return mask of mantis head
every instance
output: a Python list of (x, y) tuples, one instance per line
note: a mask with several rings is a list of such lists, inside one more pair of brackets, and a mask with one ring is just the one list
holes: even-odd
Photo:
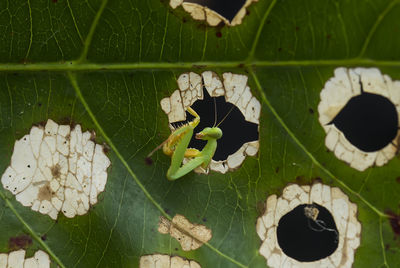
[(213, 128), (208, 127), (206, 128), (205, 128), (200, 132), (196, 134), (195, 138), (198, 139), (205, 140), (220, 139), (222, 136), (222, 131), (220, 128), (216, 127), (211, 127)]

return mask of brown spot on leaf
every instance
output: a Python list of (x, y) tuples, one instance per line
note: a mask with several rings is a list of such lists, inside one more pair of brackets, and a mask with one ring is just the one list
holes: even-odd
[(28, 235), (22, 234), (24, 235), (22, 235), (15, 237), (10, 237), (9, 240), (8, 245), (9, 249), (13, 251), (21, 249), (27, 249), (31, 244), (32, 246), (32, 238)]
[(149, 157), (146, 157), (145, 160), (145, 164), (150, 166), (151, 165), (153, 164), (153, 160)]
[(322, 185), (323, 181), (320, 177), (316, 177), (312, 179), (312, 183), (314, 184), (315, 183), (321, 183)]
[(45, 200), (51, 201), (51, 199), (53, 195), (49, 185), (47, 184), (43, 186), (39, 189), (38, 198), (38, 199), (42, 201)]
[(51, 168), (51, 172), (53, 177), (58, 178), (59, 178), (60, 174), (61, 175), (60, 171), (61, 167), (57, 164), (52, 167)]
[(265, 207), (265, 202), (259, 201), (258, 200), (256, 207), (258, 216), (262, 216), (265, 212), (266, 206)]
[(302, 184), (300, 185), (306, 184), (306, 180), (304, 176), (297, 176), (296, 179), (295, 178), (297, 184)]
[(105, 143), (103, 143), (103, 150), (104, 154), (106, 154), (112, 149)]
[(91, 133), (90, 140), (96, 143), (95, 138), (96, 140), (96, 134), (93, 130)]
[(400, 237), (400, 215), (394, 213), (393, 211), (387, 210), (386, 213), (389, 217), (389, 221), (396, 238), (399, 237)]

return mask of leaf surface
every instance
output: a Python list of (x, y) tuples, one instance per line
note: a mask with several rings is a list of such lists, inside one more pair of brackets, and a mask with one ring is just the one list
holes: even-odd
[[(108, 154), (112, 162), (105, 191), (88, 214), (70, 219), (60, 215), (56, 222), (21, 205), (12, 194), (4, 189), (0, 189), (0, 252), (8, 252), (8, 238), (27, 233), (34, 238), (33, 246), (45, 250), (60, 267), (138, 267), (140, 256), (157, 253), (182, 256), (196, 261), (204, 267), (266, 267), (266, 261), (258, 252), (261, 242), (255, 231), (255, 223), (267, 195), (278, 194), (289, 183), (309, 183), (317, 178), (327, 184), (341, 188), (358, 207), (358, 215), (362, 225), (361, 244), (356, 253), (354, 267), (398, 267), (400, 247), (384, 211), (390, 210), (399, 214), (400, 188), (398, 177), (400, 161), (397, 157), (384, 166), (371, 168), (359, 173), (337, 158), (324, 146), (325, 134), (318, 120), (319, 93), (336, 68), (355, 66), (376, 67), (395, 80), (399, 80), (400, 38), (398, 20), (400, 13), (400, 0), (365, 1), (263, 0), (251, 5), (241, 25), (233, 27), (210, 27), (194, 20), (180, 8), (172, 10), (166, 1), (152, 0), (109, 1), (105, 0), (78, 1), (68, 0), (38, 1), (0, 1), (0, 172), (4, 171), (10, 163), (14, 142), (30, 131), (31, 126), (50, 118), (60, 123), (77, 123), (97, 133), (97, 141), (112, 148)], [(177, 87), (176, 79), (183, 72), (191, 71), (199, 73), (205, 70), (245, 74), (249, 76), (248, 84), (262, 105), (260, 124), (260, 149), (257, 157), (248, 157), (240, 169), (224, 174), (212, 173), (206, 176), (192, 173), (174, 182), (167, 181), (165, 175), (171, 160), (160, 152), (154, 155), (154, 165), (145, 165), (145, 156), (169, 135), (167, 117), (160, 108), (160, 100), (170, 95)], [(157, 232), (158, 216), (172, 217), (176, 214), (185, 215), (191, 222), (203, 224), (212, 230), (213, 238), (198, 250), (183, 253), (177, 241)]]

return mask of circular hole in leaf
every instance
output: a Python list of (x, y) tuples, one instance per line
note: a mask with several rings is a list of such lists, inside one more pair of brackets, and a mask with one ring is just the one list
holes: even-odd
[[(286, 255), (301, 262), (310, 262), (319, 260), (329, 256), (338, 248), (338, 232), (333, 218), (331, 214), (326, 208), (315, 203), (311, 204), (303, 204), (298, 206), (283, 216), (279, 221), (277, 229), (277, 236), (278, 244)], [(316, 211), (314, 220), (310, 215), (306, 216), (307, 208)]]
[(361, 93), (363, 94), (352, 97), (331, 122), (333, 124), (341, 131), (342, 131), (347, 140), (357, 148), (365, 152), (372, 152), (380, 150), (388, 145), (396, 137), (398, 130), (398, 117), (395, 105), (387, 98), (381, 95), (363, 92)]
[(236, 15), (245, 4), (247, 0), (193, 0), (186, 0), (183, 2), (191, 3), (195, 3), (205, 7), (207, 7), (212, 10), (224, 17), (231, 22), (233, 22), (232, 21)]
[[(225, 96), (215, 97), (211, 97), (208, 92), (208, 91), (203, 88), (204, 99), (195, 101), (191, 107), (200, 115), (200, 124), (195, 128), (194, 133), (198, 133), (205, 128), (214, 126), (215, 122), (217, 126), (223, 119), (223, 122), (218, 127), (223, 131), (223, 137), (217, 140), (218, 145), (215, 153), (212, 159), (216, 161), (225, 160), (227, 159), (229, 155), (233, 154), (245, 143), (258, 140), (258, 126), (257, 124), (246, 121), (240, 110), (234, 105), (225, 101)], [(188, 147), (202, 150), (207, 142), (203, 140), (195, 139), (195, 135), (193, 135)], [(186, 111), (187, 120), (179, 122), (171, 123), (176, 128), (189, 121), (192, 121), (194, 117), (187, 112)], [(215, 106), (217, 111), (217, 120), (215, 120)], [(216, 104), (214, 105), (214, 98)]]

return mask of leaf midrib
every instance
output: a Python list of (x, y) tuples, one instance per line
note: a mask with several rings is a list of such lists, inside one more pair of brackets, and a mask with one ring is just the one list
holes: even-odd
[(31, 63), (24, 64), (16, 63), (0, 63), (0, 72), (6, 73), (9, 72), (38, 72), (42, 71), (59, 72), (78, 72), (82, 71), (86, 72), (105, 71), (143, 70), (185, 69), (199, 69), (222, 68), (231, 68), (244, 69), (252, 67), (312, 67), (335, 66), (349, 67), (353, 66), (376, 67), (400, 67), (400, 61), (364, 59), (366, 58), (358, 58), (340, 59), (310, 60), (298, 60), (276, 61), (261, 60), (245, 61), (209, 61), (187, 62), (177, 62), (173, 63), (163, 62), (121, 62), (103, 63), (85, 62), (81, 63), (73, 61), (67, 62), (53, 62)]

